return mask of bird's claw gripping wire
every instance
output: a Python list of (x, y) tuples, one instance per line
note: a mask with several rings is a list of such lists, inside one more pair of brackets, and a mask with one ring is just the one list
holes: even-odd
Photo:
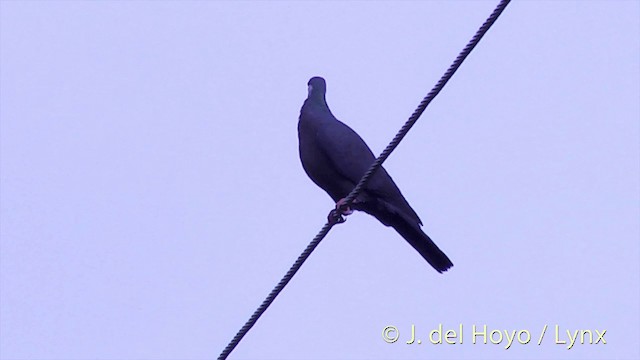
[(343, 217), (341, 211), (336, 209), (332, 209), (334, 210), (331, 210), (327, 217), (328, 223), (333, 224), (331, 225), (340, 224), (346, 222), (346, 218)]
[(350, 206), (346, 204), (344, 198), (339, 200), (336, 204), (336, 208), (330, 211), (328, 218), (328, 222), (333, 225), (342, 223), (346, 222), (346, 216), (351, 215), (353, 211)]

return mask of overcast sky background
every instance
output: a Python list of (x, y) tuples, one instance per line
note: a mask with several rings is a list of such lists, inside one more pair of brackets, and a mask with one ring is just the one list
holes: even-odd
[[(378, 155), (499, 1), (344, 2), (1, 1), (0, 6), (0, 353), (1, 359), (215, 359), (322, 226), (333, 203), (304, 173), (297, 154), (297, 120), (310, 76), (327, 78), (327, 100), (334, 114), (357, 131)], [(640, 6), (638, 1), (529, 1), (512, 3), (384, 165), (425, 224), (424, 229), (456, 264), (449, 272), (439, 275), (396, 233), (362, 212), (335, 227), (233, 353), (229, 359), (553, 359), (636, 359), (640, 357), (640, 121)], [(472, 344), (472, 325), (501, 330), (529, 330), (530, 344)], [(561, 340), (567, 340), (566, 330), (606, 330), (606, 345), (555, 344), (555, 324)], [(451, 330), (463, 325), (463, 345), (431, 345), (427, 333), (440, 324)], [(382, 340), (382, 328), (397, 325), (401, 338), (391, 345)], [(422, 344), (407, 345), (412, 323)], [(536, 344), (545, 324), (549, 326), (541, 346)]]

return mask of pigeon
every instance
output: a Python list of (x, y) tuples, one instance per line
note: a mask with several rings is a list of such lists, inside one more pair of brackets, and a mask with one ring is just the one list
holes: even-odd
[[(342, 201), (352, 190), (375, 160), (374, 155), (362, 138), (351, 128), (334, 117), (325, 100), (326, 82), (322, 77), (312, 77), (308, 83), (308, 96), (301, 109), (298, 125), (299, 153), (303, 168), (312, 181), (326, 192), (340, 206)], [(385, 169), (380, 167), (351, 205), (352, 209), (363, 211), (373, 216), (386, 226), (392, 227), (436, 270), (441, 273), (452, 267), (453, 263), (421, 229), (422, 222)]]

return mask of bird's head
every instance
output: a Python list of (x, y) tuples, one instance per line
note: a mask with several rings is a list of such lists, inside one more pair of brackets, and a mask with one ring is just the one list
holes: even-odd
[(326, 89), (326, 84), (325, 80), (321, 77), (314, 77), (309, 80), (308, 85), (308, 98), (310, 99), (312, 98), (317, 99), (324, 100)]

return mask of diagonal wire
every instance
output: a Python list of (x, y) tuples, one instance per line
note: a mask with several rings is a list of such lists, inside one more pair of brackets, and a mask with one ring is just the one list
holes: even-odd
[[(419, 118), (429, 104), (442, 89), (484, 35), (497, 19), (511, 0), (502, 0), (465, 47), (437, 83), (421, 102), (414, 112), (377, 159), (372, 164), (356, 186), (344, 200), (342, 208), (348, 207), (357, 197), (371, 177), (381, 166)], [(288, 283), (317, 246), (335, 224), (343, 222), (340, 211), (331, 211), (329, 220), (301, 254), (285, 275), (270, 293), (220, 354), (218, 360), (225, 360), (237, 345)]]
[(269, 294), (231, 341), (223, 351), (218, 358), (218, 360), (225, 360), (231, 352), (266, 310), (276, 297), (288, 283), (299, 269), (312, 252), (318, 245), (322, 239), (326, 236), (335, 223), (336, 222), (327, 222), (316, 236), (302, 253), (280, 281)]

